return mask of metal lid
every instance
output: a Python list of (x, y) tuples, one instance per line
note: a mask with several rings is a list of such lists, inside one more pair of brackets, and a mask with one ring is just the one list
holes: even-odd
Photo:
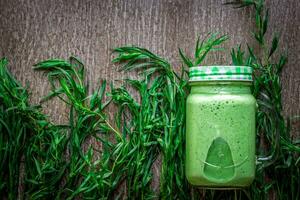
[(190, 67), (189, 70), (189, 80), (190, 82), (201, 81), (247, 81), (251, 82), (252, 80), (252, 74), (253, 70), (251, 67), (247, 66), (197, 66), (195, 67)]

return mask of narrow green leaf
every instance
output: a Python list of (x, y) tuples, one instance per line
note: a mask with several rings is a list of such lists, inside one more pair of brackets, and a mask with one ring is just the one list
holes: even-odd
[(179, 47), (179, 52), (180, 56), (185, 64), (189, 67), (192, 67), (193, 65), (193, 63), (189, 60), (190, 59), (186, 57), (183, 53), (181, 49)]
[(279, 40), (278, 36), (276, 35), (275, 35), (272, 40), (272, 42), (268, 57), (271, 57), (276, 50), (278, 46)]

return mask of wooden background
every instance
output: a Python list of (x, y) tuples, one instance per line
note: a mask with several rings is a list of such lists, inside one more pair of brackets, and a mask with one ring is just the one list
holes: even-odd
[[(251, 9), (234, 10), (230, 7), (221, 5), (227, 1), (214, 0), (97, 0), (0, 0), (0, 56), (6, 56), (10, 62), (9, 68), (16, 77), (24, 84), (28, 81), (32, 95), (32, 102), (37, 103), (41, 97), (49, 92), (49, 85), (42, 73), (34, 72), (31, 67), (35, 63), (43, 59), (54, 58), (67, 58), (71, 55), (75, 55), (81, 58), (87, 66), (87, 80), (90, 85), (90, 92), (94, 89), (100, 79), (114, 80), (123, 77), (110, 62), (112, 58), (111, 49), (126, 44), (138, 45), (149, 49), (170, 60), (177, 68), (180, 64), (177, 48), (181, 47), (191, 55), (193, 50), (196, 37), (212, 31), (230, 34), (231, 40), (224, 45), (228, 49), (240, 43), (247, 43), (254, 44), (249, 32), (254, 26), (252, 18), (253, 14)], [(281, 45), (289, 54), (289, 62), (282, 74), (284, 111), (284, 115), (300, 115), (300, 51), (300, 5), (299, 0), (271, 0), (267, 2), (270, 9), (270, 28), (268, 34), (279, 32), (282, 38)], [(67, 117), (66, 108), (55, 100), (44, 104), (44, 111), (49, 114), (54, 121), (63, 122)], [(229, 64), (228, 52), (209, 58), (208, 63)]]

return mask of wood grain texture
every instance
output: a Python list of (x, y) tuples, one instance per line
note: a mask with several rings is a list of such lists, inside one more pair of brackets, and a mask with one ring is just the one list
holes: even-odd
[[(43, 59), (58, 57), (67, 59), (69, 55), (79, 56), (87, 66), (87, 80), (90, 84), (91, 91), (95, 88), (100, 79), (116, 80), (125, 75), (116, 72), (116, 67), (109, 63), (112, 57), (111, 49), (126, 44), (138, 45), (149, 49), (168, 59), (178, 68), (180, 64), (178, 53), (178, 46), (191, 53), (192, 53), (195, 40), (198, 35), (204, 35), (210, 31), (216, 31), (229, 34), (231, 39), (224, 47), (230, 48), (240, 43), (253, 43), (248, 30), (253, 29), (252, 13), (248, 9), (234, 10), (221, 4), (226, 1), (202, 0), (115, 0), (111, 1), (71, 0), (34, 0), (30, 1), (22, 0), (0, 0), (0, 56), (6, 56), (10, 61), (10, 68), (14, 75), (23, 83), (28, 82), (32, 93), (32, 101), (36, 103), (44, 95), (49, 91), (49, 85), (41, 73), (34, 72), (30, 67), (35, 63)], [(285, 115), (300, 115), (300, 69), (298, 65), (300, 58), (299, 50), (300, 34), (300, 3), (296, 0), (290, 0), (284, 1), (274, 0), (267, 2), (271, 9), (271, 21), (269, 33), (277, 32), (281, 33), (283, 48), (289, 52), (289, 62), (282, 75), (284, 111)], [(64, 105), (53, 101), (44, 105), (46, 111), (55, 121), (62, 122), (67, 118)], [(206, 63), (213, 63), (228, 64), (229, 60), (228, 55), (221, 54), (212, 56)]]

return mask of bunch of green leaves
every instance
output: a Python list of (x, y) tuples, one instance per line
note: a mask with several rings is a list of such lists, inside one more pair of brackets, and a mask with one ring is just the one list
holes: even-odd
[(180, 48), (179, 51), (179, 53), (182, 60), (186, 66), (191, 67), (200, 65), (204, 60), (210, 52), (218, 50), (223, 50), (219, 46), (228, 39), (228, 36), (226, 35), (217, 36), (220, 34), (216, 33), (214, 33), (212, 34), (210, 33), (203, 39), (201, 41), (199, 36), (196, 42), (196, 45), (193, 59), (188, 58), (183, 52)]
[[(59, 173), (54, 180), (60, 180), (60, 182), (55, 182), (56, 189), (51, 191), (55, 198), (63, 198), (72, 199), (79, 196), (86, 198), (110, 198), (123, 177), (123, 168), (126, 168), (126, 164), (118, 161), (120, 156), (126, 154), (125, 158), (129, 159), (128, 150), (124, 142), (124, 138), (118, 130), (109, 121), (107, 116), (103, 111), (110, 102), (110, 100), (103, 102), (103, 98), (105, 94), (106, 81), (90, 96), (87, 94), (88, 88), (84, 80), (84, 66), (82, 62), (75, 57), (70, 57), (69, 61), (57, 59), (43, 61), (35, 65), (35, 69), (45, 71), (52, 87), (50, 94), (43, 99), (45, 100), (53, 97), (57, 97), (70, 107), (69, 124), (64, 126), (67, 131), (67, 142), (62, 145), (62, 154), (54, 162), (52, 157), (46, 157), (40, 165), (45, 166), (49, 163), (55, 165), (63, 160), (63, 167), (58, 171), (65, 175), (62, 180)], [(100, 151), (90, 146), (85, 152), (83, 148), (87, 140), (93, 138), (98, 143), (103, 143), (103, 151), (100, 150), (101, 158), (94, 160), (94, 151)], [(109, 140), (111, 132), (113, 134), (117, 143), (111, 143)], [(43, 187), (38, 187), (36, 193), (43, 194)], [(41, 171), (42, 176), (47, 176), (47, 171)], [(62, 156), (64, 151), (69, 155), (65, 158)], [(123, 145), (125, 150), (119, 151)], [(50, 197), (47, 193), (45, 197)]]
[[(185, 138), (185, 101), (188, 89), (185, 70), (181, 70), (181, 74), (177, 74), (172, 67), (169, 62), (162, 58), (145, 49), (137, 47), (122, 47), (114, 50), (119, 54), (112, 62), (125, 62), (121, 69), (125, 71), (129, 71), (134, 69), (140, 71), (143, 77), (142, 81), (134, 80), (125, 80), (137, 90), (140, 98), (140, 105), (139, 110), (135, 111), (128, 107), (131, 119), (128, 129), (132, 127), (138, 136), (139, 140), (149, 139), (149, 144), (146, 144), (141, 147), (144, 151), (152, 146), (153, 150), (156, 154), (161, 153), (162, 159), (162, 166), (160, 176), (160, 191), (159, 198), (168, 200), (171, 196), (174, 199), (189, 199), (189, 190), (187, 182), (185, 178), (184, 169), (184, 164), (185, 156), (184, 152)], [(149, 156), (143, 162), (145, 166), (149, 161)], [(127, 116), (127, 112), (121, 112), (122, 115)], [(140, 170), (137, 169), (136, 173)]]
[(31, 142), (36, 136), (38, 134), (46, 129), (51, 129), (52, 125), (47, 122), (44, 114), (40, 110), (40, 106), (34, 106), (29, 104), (29, 95), (26, 88), (22, 87), (20, 83), (16, 81), (7, 69), (8, 61), (4, 58), (0, 60), (0, 77), (1, 75), (0, 84), (0, 197), (11, 199), (16, 199), (23, 194), (18, 194), (18, 189), (20, 186), (24, 189), (24, 177), (26, 177), (26, 169), (24, 174), (23, 167), (27, 168), (26, 164), (28, 160), (33, 160), (32, 155), (24, 154)]
[[(115, 52), (119, 53), (113, 62), (126, 62), (121, 69), (128, 71), (139, 67), (144, 69), (142, 80), (125, 79), (121, 87), (116, 88), (111, 84), (111, 91), (107, 96), (111, 99), (103, 104), (101, 103), (105, 88), (105, 84), (96, 92), (87, 97), (87, 88), (83, 83), (84, 72), (83, 65), (78, 59), (71, 57), (70, 61), (60, 60), (47, 60), (36, 64), (35, 69), (45, 71), (52, 86), (52, 91), (45, 99), (57, 97), (70, 106), (70, 124), (65, 126), (68, 131), (68, 137), (67, 148), (69, 155), (63, 169), (64, 180), (52, 190), (55, 198), (73, 198), (77, 196), (88, 198), (102, 198), (106, 199), (119, 198), (115, 194), (118, 188), (120, 193), (126, 193), (128, 199), (151, 199), (156, 197), (151, 188), (152, 174), (152, 166), (162, 150), (163, 158), (161, 193), (161, 198), (167, 199), (171, 196), (182, 199), (187, 197), (185, 191), (187, 184), (185, 179), (183, 162), (184, 158), (184, 124), (185, 108), (184, 104), (186, 95), (187, 82), (175, 73), (168, 62), (145, 49), (134, 47), (123, 47), (115, 49)], [(90, 136), (94, 137), (98, 141), (102, 142), (103, 146), (100, 159), (92, 162), (91, 148), (86, 155), (82, 150), (85, 139)], [(110, 124), (102, 109), (112, 101), (118, 110), (115, 116), (114, 125)], [(38, 187), (34, 193), (48, 198), (50, 194), (46, 194), (43, 187)], [(112, 142), (110, 137), (103, 137), (103, 133), (114, 133), (116, 141)], [(37, 166), (46, 166), (52, 159), (46, 158)], [(130, 88), (135, 89), (140, 99), (136, 98), (129, 93)], [(42, 177), (47, 174), (43, 170), (39, 170)], [(126, 184), (126, 191), (118, 186)], [(183, 71), (181, 76), (185, 76)]]
[[(252, 47), (247, 46), (248, 53), (247, 57), (240, 47), (235, 52), (234, 48), (231, 53), (233, 65), (246, 65), (254, 67), (254, 74), (253, 95), (256, 97), (258, 105), (257, 122), (257, 137), (261, 140), (258, 140), (258, 154), (265, 154), (265, 147), (270, 149), (268, 157), (259, 157), (260, 164), (257, 170), (257, 175), (254, 183), (251, 188), (251, 196), (255, 199), (269, 199), (270, 191), (274, 193), (278, 199), (300, 199), (300, 194), (299, 190), (300, 184), (299, 156), (300, 150), (299, 141), (293, 139), (290, 131), (290, 120), (286, 122), (282, 114), (282, 99), (281, 92), (282, 88), (280, 78), (281, 71), (287, 61), (287, 55), (279, 53), (279, 57), (274, 54), (278, 48), (279, 42), (278, 34), (274, 34), (271, 42), (269, 45), (266, 36), (268, 25), (269, 10), (267, 9), (263, 0), (243, 0), (229, 3), (239, 7), (253, 6), (255, 11), (255, 20), (256, 30), (252, 33), (260, 48), (256, 55)], [(288, 182), (282, 180), (283, 176)], [(271, 181), (266, 181), (268, 179)]]
[(0, 107), (1, 111), (0, 116), (0, 167), (0, 196), (6, 196), (11, 199), (17, 198), (17, 193), (15, 193), (15, 189), (19, 184), (19, 177), (20, 163), (24, 146), (25, 141), (24, 139), (29, 133), (26, 134), (28, 126), (23, 124), (23, 119), (18, 117), (19, 116), (18, 112), (22, 111), (27, 108), (27, 104), (28, 94), (13, 77), (11, 77), (6, 67), (7, 63), (7, 59), (1, 59), (0, 62)]
[[(20, 198), (36, 199), (45, 198), (58, 199), (89, 198), (116, 199), (122, 197), (118, 194), (126, 194), (128, 199), (152, 199), (157, 197), (151, 187), (153, 165), (158, 156), (162, 152), (163, 161), (160, 192), (160, 198), (167, 199), (171, 196), (178, 199), (188, 199), (188, 186), (184, 176), (184, 148), (185, 108), (184, 104), (186, 96), (187, 83), (184, 78), (184, 70), (180, 76), (174, 72), (169, 63), (163, 59), (144, 49), (132, 47), (125, 47), (114, 50), (120, 54), (114, 61), (118, 62), (131, 61), (124, 59), (124, 54), (133, 55), (141, 54), (148, 68), (143, 71), (143, 80), (125, 79), (122, 86), (116, 88), (111, 84), (111, 91), (107, 96), (110, 100), (103, 102), (106, 85), (105, 81), (91, 96), (87, 94), (88, 89), (84, 79), (84, 66), (81, 61), (74, 57), (67, 60), (54, 59), (43, 61), (35, 65), (35, 70), (43, 70), (46, 74), (52, 87), (50, 93), (42, 101), (57, 97), (70, 108), (69, 123), (62, 125), (55, 125), (47, 121), (47, 117), (35, 109), (33, 113), (29, 112), (30, 105), (26, 103), (28, 95), (25, 89), (18, 85), (5, 68), (1, 68), (7, 78), (2, 82), (3, 98), (6, 104), (18, 103), (17, 99), (24, 98), (21, 103), (26, 105), (25, 113), (31, 121), (30, 127), (33, 132), (30, 138), (26, 138), (22, 145), (13, 145), (8, 143), (12, 140), (3, 140), (2, 145), (7, 152), (11, 147), (22, 148), (13, 164), (5, 165), (6, 157), (1, 160), (4, 181), (1, 187), (2, 194), (10, 189), (8, 199), (15, 199), (17, 195), (16, 191), (19, 185), (19, 178), (15, 179), (13, 174), (10, 178), (5, 177), (6, 168), (12, 170), (8, 166), (17, 167), (14, 174), (20, 177), (20, 169), (21, 157), (25, 156), (24, 161), (25, 165), (24, 174), (24, 188)], [(108, 118), (103, 111), (112, 101), (118, 109), (114, 124), (109, 123)], [(91, 148), (84, 150), (84, 146), (89, 138), (102, 143), (102, 150)], [(17, 128), (18, 119), (2, 117), (9, 121), (2, 123), (1, 129), (9, 127)], [(140, 100), (129, 93), (130, 88), (134, 88), (139, 95)], [(14, 99), (6, 99), (15, 91), (22, 91), (16, 94)], [(127, 64), (123, 66), (133, 67), (142, 66), (137, 63)], [(5, 116), (6, 112), (17, 108), (6, 109), (3, 108), (1, 114)], [(95, 159), (94, 152), (100, 153), (100, 159)], [(7, 189), (8, 182), (13, 182), (13, 186)], [(25, 122), (19, 121), (20, 126), (27, 126)], [(13, 86), (6, 88), (7, 83)], [(18, 118), (20, 113), (14, 113)], [(125, 183), (126, 187), (120, 188)]]

